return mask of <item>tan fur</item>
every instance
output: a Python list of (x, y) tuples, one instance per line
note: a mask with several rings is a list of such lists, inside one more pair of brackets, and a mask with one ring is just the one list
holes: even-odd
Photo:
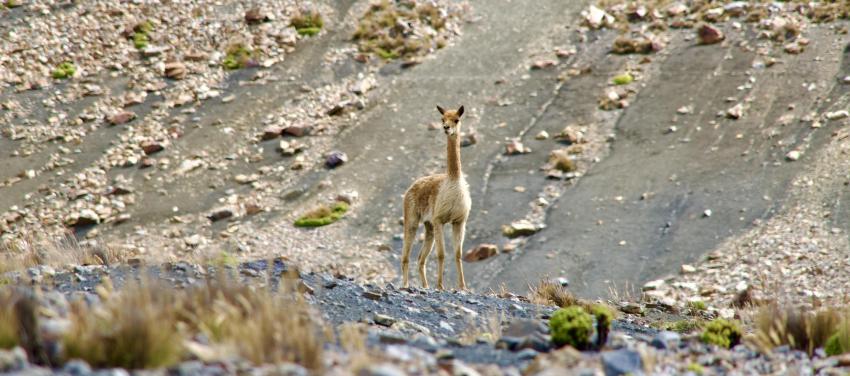
[(471, 205), (468, 186), (461, 172), (459, 134), (459, 120), (463, 113), (463, 105), (456, 111), (447, 111), (437, 106), (442, 116), (443, 127), (447, 137), (447, 173), (427, 176), (417, 179), (406, 192), (404, 198), (404, 242), (402, 256), (402, 265), (403, 287), (409, 287), (409, 258), (412, 244), (421, 221), (425, 225), (425, 239), (421, 248), (418, 262), (420, 281), (423, 287), (427, 288), (428, 284), (425, 271), (425, 264), (433, 246), (435, 238), (437, 242), (438, 270), (437, 289), (443, 289), (443, 275), (445, 252), (444, 246), (443, 228), (445, 224), (452, 224), (453, 241), (458, 278), (458, 288), (462, 290), (466, 288), (461, 259), (465, 226)]

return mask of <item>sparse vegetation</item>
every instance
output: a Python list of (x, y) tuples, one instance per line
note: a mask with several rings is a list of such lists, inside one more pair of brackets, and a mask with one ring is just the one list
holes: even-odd
[(226, 51), (226, 55), (222, 62), (223, 67), (229, 70), (234, 70), (247, 67), (250, 63), (253, 57), (253, 51), (244, 44), (240, 43), (236, 43), (229, 46)]
[(18, 345), (20, 341), (18, 332), (19, 328), (17, 317), (14, 310), (18, 297), (16, 293), (10, 288), (3, 288), (0, 292), (0, 349), (11, 349)]
[(708, 308), (707, 307), (706, 303), (702, 301), (691, 301), (687, 303), (687, 305), (691, 310), (698, 311), (704, 311)]
[(323, 204), (309, 211), (296, 220), (294, 224), (299, 227), (315, 227), (324, 226), (333, 223), (342, 218), (349, 208), (347, 203), (339, 201), (330, 206)]
[(716, 345), (725, 348), (731, 348), (740, 343), (742, 336), (742, 332), (737, 322), (725, 320), (726, 319), (715, 319), (706, 324), (704, 331), (700, 337), (703, 342)]
[(581, 306), (572, 306), (557, 310), (550, 319), (550, 330), (553, 342), (559, 346), (569, 345), (577, 349), (582, 350), (587, 349), (590, 344), (590, 338), (593, 332), (593, 317), (589, 314)]
[(285, 286), (278, 297), (265, 289), (257, 289), (220, 277), (201, 286), (182, 291), (150, 283), (144, 283), (126, 287), (120, 292), (113, 292), (109, 282), (97, 289), (103, 301), (103, 307), (92, 307), (82, 302), (73, 305), (70, 318), (73, 325), (63, 340), (66, 359), (83, 359), (93, 366), (104, 367), (121, 367), (133, 369), (163, 367), (188, 358), (185, 339), (201, 335), (210, 341), (207, 357), (236, 353), (255, 364), (294, 362), (313, 370), (321, 369), (322, 342), (321, 328), (308, 306), (293, 288)]
[(108, 248), (78, 243), (74, 237), (69, 235), (57, 238), (51, 238), (43, 235), (32, 234), (18, 239), (11, 239), (0, 244), (0, 273), (43, 265), (54, 267), (66, 267), (70, 265), (105, 265), (111, 262), (120, 262), (123, 255), (119, 255)]
[(689, 371), (694, 373), (698, 375), (702, 375), (705, 372), (703, 366), (697, 363), (691, 363), (686, 367), (686, 371)]
[(529, 300), (534, 304), (556, 306), (562, 308), (578, 304), (578, 299), (563, 286), (556, 282), (548, 279), (543, 279), (535, 286), (529, 286), (530, 292)]
[(319, 33), (324, 26), (324, 22), (321, 14), (317, 11), (313, 10), (302, 11), (293, 16), (289, 25), (295, 28), (298, 34), (306, 36), (313, 36)]
[(111, 293), (110, 289), (101, 289), (101, 296), (105, 300), (102, 309), (95, 309), (82, 302), (72, 305), (71, 318), (72, 325), (64, 339), (65, 355), (67, 359), (81, 359), (96, 367), (122, 367), (131, 369), (154, 368), (171, 365), (179, 361), (183, 352), (177, 322), (177, 312), (175, 306), (177, 295), (173, 289), (148, 285), (141, 285), (127, 288), (121, 293)]
[(55, 79), (66, 79), (72, 77), (76, 73), (76, 69), (75, 65), (71, 62), (63, 62), (56, 67), (52, 73), (52, 77)]
[(687, 320), (682, 320), (667, 322), (661, 322), (652, 326), (659, 327), (659, 329), (671, 331), (684, 334), (693, 332), (703, 328), (705, 322), (700, 319), (685, 319)]
[[(407, 58), (423, 55), (434, 49), (445, 47), (448, 31), (446, 27), (447, 22), (457, 15), (443, 10), (433, 3), (417, 4), (417, 1), (397, 2), (383, 0), (372, 4), (361, 18), (353, 35), (353, 39), (358, 42), (360, 51), (367, 53), (373, 53), (386, 60), (401, 58)], [(417, 29), (423, 27), (430, 28), (434, 32), (413, 32)]]
[[(841, 324), (843, 320), (842, 316), (836, 309), (824, 309), (813, 312), (806, 311), (801, 308), (780, 308), (776, 303), (760, 308), (755, 317), (756, 335), (756, 343), (765, 350), (778, 346), (786, 345), (812, 354), (814, 350), (828, 344), (828, 340), (834, 335), (843, 331), (845, 340), (848, 334), (845, 326)], [(850, 344), (848, 340), (845, 344)]]

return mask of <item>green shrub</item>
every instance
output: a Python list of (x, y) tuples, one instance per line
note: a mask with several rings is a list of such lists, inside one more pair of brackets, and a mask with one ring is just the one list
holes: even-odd
[(63, 62), (57, 66), (57, 68), (53, 71), (52, 76), (55, 79), (65, 79), (71, 77), (75, 74), (76, 70), (75, 65), (71, 62)]
[(614, 318), (614, 312), (608, 307), (601, 304), (596, 304), (590, 307), (590, 311), (596, 319), (597, 342), (596, 344), (597, 348), (603, 347), (607, 342), (608, 335)]
[(721, 347), (730, 348), (740, 343), (742, 336), (742, 332), (737, 322), (725, 320), (726, 319), (715, 319), (707, 324), (703, 333), (701, 336), (701, 340), (706, 343), (714, 344)]
[(348, 205), (343, 202), (335, 202), (331, 208), (326, 205), (322, 205), (306, 213), (296, 220), (294, 224), (298, 227), (319, 227), (333, 223), (340, 219), (348, 210)]
[(588, 349), (590, 342), (590, 338), (593, 332), (593, 317), (585, 311), (582, 307), (576, 306), (558, 309), (550, 320), (550, 329), (553, 342), (558, 346), (569, 345), (579, 350)]
[(704, 373), (704, 369), (700, 364), (696, 363), (690, 363), (686, 368), (686, 370), (694, 373), (698, 375), (702, 375)]
[(840, 325), (837, 331), (833, 335), (829, 337), (825, 344), (824, 349), (827, 355), (832, 356), (839, 355), (850, 352), (850, 325), (846, 323)]

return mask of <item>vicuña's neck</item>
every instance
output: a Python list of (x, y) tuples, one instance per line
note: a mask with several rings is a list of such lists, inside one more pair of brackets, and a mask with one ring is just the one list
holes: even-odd
[(454, 180), (458, 180), (462, 177), (461, 172), (460, 140), (459, 136), (456, 134), (447, 138), (447, 163), (448, 177)]

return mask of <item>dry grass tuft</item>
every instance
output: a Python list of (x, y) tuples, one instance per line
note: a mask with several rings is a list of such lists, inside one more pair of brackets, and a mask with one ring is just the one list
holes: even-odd
[(756, 314), (755, 319), (756, 332), (755, 343), (766, 352), (775, 347), (784, 345), (813, 354), (814, 350), (824, 346), (829, 338), (836, 332), (843, 319), (843, 315), (836, 309), (824, 309), (813, 312), (793, 307), (781, 308), (776, 304), (770, 304), (760, 308)]
[(96, 367), (119, 367), (131, 369), (154, 368), (172, 365), (181, 359), (183, 351), (178, 327), (176, 303), (179, 295), (176, 291), (167, 287), (143, 283), (127, 287), (120, 293), (111, 293), (101, 288), (101, 294), (105, 301), (103, 307), (91, 307), (82, 302), (77, 302), (72, 307), (70, 318), (73, 324), (64, 339), (66, 359), (81, 359)]
[(70, 265), (105, 265), (122, 261), (117, 253), (107, 247), (96, 245), (98, 243), (89, 243), (81, 244), (71, 234), (58, 238), (54, 238), (43, 235), (31, 234), (19, 239), (11, 239), (0, 244), (0, 273), (24, 269), (41, 265), (46, 265), (56, 267), (66, 267)]
[[(321, 371), (323, 347), (322, 326), (301, 296), (293, 287), (281, 287), (282, 292), (275, 294), (266, 289), (256, 289), (220, 276), (220, 278), (208, 280), (206, 284), (179, 291), (168, 286), (151, 283), (142, 283), (125, 287), (121, 292), (113, 292), (108, 282), (97, 289), (103, 300), (103, 306), (91, 307), (81, 303), (73, 306), (71, 314), (72, 328), (64, 339), (67, 359), (80, 358), (97, 367), (120, 367), (132, 369), (165, 367), (187, 358), (189, 348), (194, 355), (211, 360), (235, 354), (256, 364), (294, 362), (314, 371)], [(205, 338), (210, 342), (209, 346), (184, 341), (200, 337)]]
[(349, 354), (366, 354), (367, 327), (363, 324), (350, 322), (342, 324), (338, 327), (339, 341), (342, 348)]
[(10, 288), (3, 288), (0, 292), (0, 349), (10, 349), (19, 345), (20, 341), (18, 319), (14, 308), (19, 300), (19, 296), (16, 291)]
[(529, 286), (530, 291), (531, 293), (529, 299), (532, 303), (542, 305), (550, 305), (561, 307), (566, 307), (578, 304), (580, 303), (578, 299), (564, 287), (554, 281), (546, 279), (547, 280), (542, 280), (535, 286)]

